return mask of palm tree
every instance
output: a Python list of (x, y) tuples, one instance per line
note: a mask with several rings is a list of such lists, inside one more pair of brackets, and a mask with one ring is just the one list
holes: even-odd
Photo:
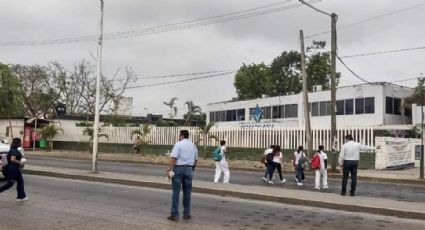
[(177, 99), (177, 97), (172, 97), (174, 98), (171, 98), (169, 102), (163, 102), (163, 104), (167, 105), (170, 109), (171, 110), (169, 114), (168, 114), (170, 119), (172, 119), (176, 116), (178, 112), (178, 108), (175, 106), (175, 102)]
[[(143, 124), (141, 128), (132, 131), (132, 136), (135, 135), (139, 136), (141, 140), (139, 146), (139, 148), (146, 146), (149, 144), (149, 141), (146, 140), (147, 135), (150, 133), (152, 128), (148, 125), (150, 124)], [(142, 155), (144, 155), (143, 151), (142, 150)]]
[(188, 111), (185, 115), (186, 123), (187, 125), (190, 124), (194, 117), (198, 115), (202, 115), (202, 110), (200, 106), (196, 106), (193, 102), (194, 101), (189, 101), (185, 102), (186, 107), (187, 105)]
[[(91, 127), (86, 127), (83, 131), (83, 135), (88, 136), (89, 136), (90, 146), (90, 152), (92, 152), (93, 145), (94, 133), (94, 129)], [(99, 128), (98, 135), (99, 140), (102, 137), (107, 138), (105, 139), (109, 140), (109, 136), (107, 134), (103, 133), (101, 128)]]
[(210, 133), (211, 129), (215, 126), (214, 123), (211, 122), (206, 125), (203, 125), (198, 128), (197, 132), (199, 136), (202, 136), (196, 142), (197, 147), (202, 140), (203, 143), (203, 147), (204, 151), (203, 152), (204, 156), (204, 160), (207, 156), (207, 142), (209, 139), (213, 139), (217, 141), (219, 141), (219, 139), (218, 137), (214, 135), (210, 135)]
[(53, 143), (52, 139), (56, 137), (59, 133), (63, 133), (64, 132), (62, 128), (55, 126), (57, 125), (51, 124), (46, 126), (40, 132), (43, 138), (45, 138), (48, 144), (47, 151), (51, 151), (53, 148)]

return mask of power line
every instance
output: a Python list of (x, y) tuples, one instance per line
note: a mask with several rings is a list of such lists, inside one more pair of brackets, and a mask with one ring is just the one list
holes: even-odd
[(209, 78), (225, 76), (237, 72), (235, 71), (230, 71), (228, 72), (215, 74), (199, 77), (190, 78), (186, 79), (173, 81), (156, 83), (150, 84), (141, 85), (137, 86), (132, 86), (126, 88), (128, 89), (143, 88), (148, 87), (165, 85), (178, 83), (191, 81), (204, 79)]
[[(340, 30), (353, 26), (361, 24), (375, 20), (385, 17), (400, 13), (420, 7), (425, 5), (425, 3), (420, 3), (405, 8), (399, 9), (392, 11), (376, 16), (368, 18), (355, 22), (346, 24), (339, 27), (336, 29)], [(331, 32), (330, 30), (326, 30), (318, 33), (306, 36), (305, 39), (307, 39), (330, 33)]]
[(425, 46), (420, 46), (422, 47), (417, 47), (409, 48), (399, 49), (383, 51), (377, 51), (368, 53), (356, 54), (351, 55), (341, 56), (341, 58), (346, 58), (361, 57), (366, 56), (377, 55), (391, 53), (404, 52), (409, 51), (420, 50), (425, 49)]
[(347, 70), (349, 70), (349, 72), (350, 72), (356, 77), (362, 81), (366, 83), (370, 83), (370, 82), (366, 80), (357, 74), (349, 67), (348, 66), (337, 54), (336, 56), (338, 59)]
[(151, 79), (168, 78), (172, 78), (186, 76), (192, 76), (208, 74), (215, 73), (220, 73), (224, 72), (237, 71), (237, 69), (227, 69), (223, 70), (219, 70), (209, 71), (199, 72), (180, 74), (160, 75), (156, 76), (144, 77), (138, 77), (133, 79)]
[[(304, 6), (301, 4), (295, 4), (285, 5), (291, 1), (285, 0), (287, 1), (275, 3), (240, 11), (238, 11), (211, 17), (203, 18), (177, 23), (155, 26), (143, 29), (111, 33), (105, 33), (103, 38), (108, 40), (113, 39), (118, 39), (134, 37), (138, 37), (161, 33), (170, 31), (174, 31), (215, 24), (231, 22), (244, 19), (276, 13)], [(0, 42), (0, 46), (21, 46), (28, 45), (32, 46), (39, 45), (47, 45), (71, 43), (94, 41), (97, 40), (98, 35), (88, 35), (84, 36), (74, 37), (45, 40), (41, 40), (9, 42)], [(309, 3), (313, 4), (322, 0), (310, 0)]]

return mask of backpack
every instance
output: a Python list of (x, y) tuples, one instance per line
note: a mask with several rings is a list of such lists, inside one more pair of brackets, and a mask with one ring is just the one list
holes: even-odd
[(267, 154), (265, 160), (268, 162), (266, 163), (270, 163), (273, 162), (274, 154), (272, 153), (268, 153), (270, 154)]
[(314, 169), (320, 169), (320, 157), (319, 153), (316, 153), (312, 159), (311, 163), (311, 167)]
[(301, 155), (298, 162), (299, 167), (304, 168), (306, 167), (307, 159), (303, 151), (302, 153), (301, 151)]
[(222, 157), (221, 152), (221, 146), (218, 146), (213, 152), (213, 160), (216, 161), (221, 161)]

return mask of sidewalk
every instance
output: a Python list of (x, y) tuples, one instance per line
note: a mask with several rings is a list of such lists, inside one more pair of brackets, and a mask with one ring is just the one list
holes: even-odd
[[(401, 217), (402, 218), (421, 219), (425, 219), (425, 203), (398, 201), (387, 199), (358, 196), (354, 197), (308, 191), (304, 191), (269, 187), (263, 186), (251, 186), (231, 184), (218, 184), (210, 182), (198, 181), (195, 179), (193, 183), (193, 191), (197, 193), (203, 193), (224, 196), (230, 196), (258, 200), (270, 201), (282, 203), (317, 207), (349, 211)], [(80, 180), (103, 182), (135, 186), (140, 186), (164, 189), (170, 189), (170, 182), (165, 181), (165, 177), (153, 176), (145, 176), (106, 172), (101, 172), (95, 175), (84, 170), (65, 169), (61, 168), (32, 166), (28, 165), (25, 169), (25, 173), (28, 174)]]
[[(425, 185), (425, 180), (418, 180), (419, 168), (412, 168), (414, 169), (400, 170), (358, 170), (358, 180), (374, 181), (395, 183), (416, 184), (421, 184)], [(98, 157), (102, 161), (122, 162), (133, 163), (139, 163), (160, 164), (164, 165), (168, 164), (169, 157), (164, 154), (164, 156), (148, 155), (145, 156), (139, 155), (120, 153), (100, 153)], [(71, 159), (92, 160), (92, 154), (86, 152), (70, 151), (53, 151), (49, 152), (43, 151), (28, 151), (24, 154), (31, 156), (53, 157)], [(265, 166), (258, 161), (238, 160), (229, 160), (229, 165), (232, 170), (245, 171), (263, 171)], [(213, 160), (209, 159), (199, 159), (198, 163), (198, 167), (216, 168)], [(294, 171), (290, 163), (284, 163), (283, 169), (286, 173)], [(341, 173), (332, 173), (328, 172), (328, 177), (341, 178)], [(306, 173), (314, 173), (307, 169)]]

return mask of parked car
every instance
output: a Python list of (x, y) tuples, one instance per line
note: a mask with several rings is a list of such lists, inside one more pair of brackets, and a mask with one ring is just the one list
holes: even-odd
[[(3, 162), (2, 158), (6, 156), (10, 149), (10, 145), (8, 144), (7, 140), (3, 139), (0, 139), (0, 168), (2, 173), (5, 178), (6, 176), (6, 169), (7, 168), (3, 167), (2, 162)], [(24, 156), (24, 151), (22, 147), (19, 147), (18, 149)]]

